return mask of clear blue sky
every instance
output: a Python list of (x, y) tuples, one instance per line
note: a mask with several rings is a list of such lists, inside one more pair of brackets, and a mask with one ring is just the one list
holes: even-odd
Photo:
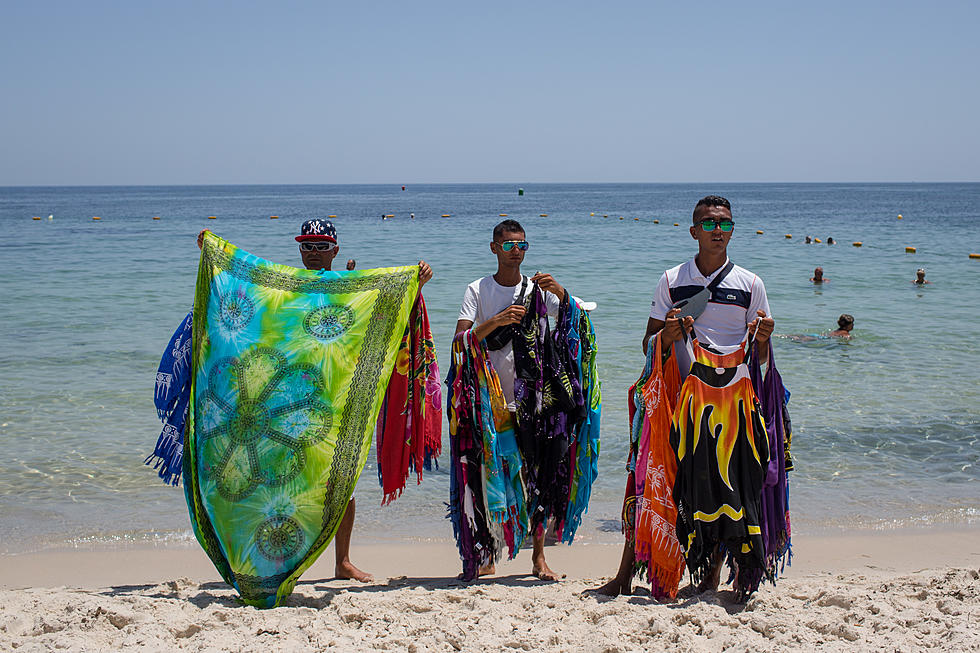
[(277, 183), (845, 181), (980, 181), (980, 4), (976, 2), (498, 2), (103, 2), (0, 2), (0, 185)]

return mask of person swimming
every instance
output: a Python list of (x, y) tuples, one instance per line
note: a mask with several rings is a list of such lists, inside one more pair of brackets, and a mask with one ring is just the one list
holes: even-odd
[(851, 336), (850, 332), (852, 331), (854, 324), (854, 317), (849, 314), (842, 314), (838, 319), (838, 324), (839, 328), (829, 333), (829, 335), (833, 337), (850, 338)]
[(925, 279), (925, 268), (919, 268), (916, 272), (916, 278), (912, 280), (912, 284), (921, 285), (930, 284), (933, 283)]
[(831, 281), (823, 276), (823, 267), (816, 267), (814, 270), (813, 277), (810, 278), (810, 281), (815, 284), (820, 284)]

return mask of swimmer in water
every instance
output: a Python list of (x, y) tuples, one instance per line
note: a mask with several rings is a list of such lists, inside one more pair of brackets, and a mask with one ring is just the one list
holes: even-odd
[(823, 267), (816, 267), (814, 271), (813, 276), (809, 280), (815, 284), (820, 284), (831, 281), (823, 276)]
[(931, 284), (931, 282), (925, 279), (925, 272), (924, 268), (919, 268), (916, 272), (916, 278), (912, 282), (913, 284), (920, 285)]
[(835, 244), (835, 240), (831, 237), (827, 237), (826, 244), (831, 245)]
[(850, 332), (852, 331), (854, 324), (854, 318), (849, 314), (842, 314), (838, 320), (839, 329), (830, 332), (829, 335), (833, 337), (850, 338), (851, 336)]

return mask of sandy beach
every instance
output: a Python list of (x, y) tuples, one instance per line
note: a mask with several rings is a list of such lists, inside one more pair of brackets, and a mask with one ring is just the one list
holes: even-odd
[(614, 572), (620, 547), (602, 544), (551, 547), (547, 552), (553, 568), (569, 574), (561, 583), (542, 583), (529, 575), (529, 552), (499, 566), (497, 576), (466, 585), (455, 580), (459, 562), (451, 542), (355, 546), (355, 562), (376, 575), (373, 583), (332, 580), (332, 549), (306, 573), (284, 607), (263, 611), (238, 604), (234, 590), (222, 582), (200, 549), (188, 548), (53, 552), (0, 557), (0, 647), (4, 650), (231, 650), (235, 651), (365, 649), (423, 651), (483, 650), (612, 651), (653, 650), (715, 651), (854, 650), (980, 650), (980, 529), (946, 530), (796, 538), (794, 563), (774, 586), (766, 585), (744, 605), (734, 603), (728, 590), (696, 595), (687, 587), (673, 604), (656, 604), (640, 585), (634, 595), (608, 598), (586, 592)]

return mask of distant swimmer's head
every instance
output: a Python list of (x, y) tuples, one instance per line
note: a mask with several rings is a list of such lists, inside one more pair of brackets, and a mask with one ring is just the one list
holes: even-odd
[(840, 329), (844, 330), (849, 331), (853, 328), (854, 322), (854, 317), (849, 314), (842, 314), (838, 319), (838, 324)]
[(331, 269), (332, 262), (339, 251), (336, 229), (331, 221), (318, 218), (314, 218), (303, 223), (300, 234), (294, 238), (299, 242), (300, 251), (305, 267), (312, 270)]
[(497, 256), (499, 264), (508, 267), (519, 266), (523, 261), (526, 252), (529, 247), (524, 229), (520, 223), (515, 220), (508, 219), (501, 222), (494, 227), (490, 246), (491, 252)]
[(727, 245), (733, 234), (735, 223), (733, 219), (730, 202), (724, 197), (709, 195), (699, 200), (694, 208), (693, 217), (693, 224), (690, 230), (691, 235), (699, 244), (699, 252), (721, 254), (726, 251)]
[(916, 272), (916, 281), (921, 282), (925, 281), (925, 269), (923, 268), (919, 268)]
[(812, 281), (819, 282), (823, 281), (823, 272), (824, 272), (822, 267), (817, 267), (814, 269)]

